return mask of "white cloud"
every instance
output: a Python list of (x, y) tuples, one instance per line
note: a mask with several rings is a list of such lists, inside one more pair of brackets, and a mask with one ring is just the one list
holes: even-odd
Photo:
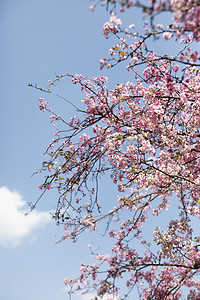
[(50, 222), (50, 217), (49, 212), (39, 212), (36, 210), (34, 210), (27, 216), (24, 215), (23, 207), (26, 205), (26, 202), (22, 200), (22, 196), (18, 192), (14, 191), (10, 191), (7, 187), (1, 187), (0, 190), (0, 244), (4, 246), (17, 246), (22, 242), (23, 238), (29, 235), (35, 229)]

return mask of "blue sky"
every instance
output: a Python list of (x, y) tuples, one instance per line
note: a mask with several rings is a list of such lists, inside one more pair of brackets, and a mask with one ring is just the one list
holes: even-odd
[[(65, 277), (72, 277), (79, 274), (80, 263), (88, 262), (91, 256), (86, 244), (93, 243), (94, 237), (81, 237), (78, 243), (73, 244), (69, 241), (56, 245), (56, 237), (62, 235), (62, 228), (58, 228), (49, 217), (49, 211), (53, 209), (56, 203), (57, 193), (46, 194), (39, 203), (36, 210), (26, 219), (22, 212), (26, 210), (26, 202), (35, 202), (40, 194), (39, 186), (43, 180), (43, 175), (31, 176), (41, 165), (43, 159), (42, 154), (53, 137), (56, 128), (49, 123), (49, 115), (39, 111), (37, 98), (44, 97), (56, 111), (68, 119), (75, 114), (73, 108), (54, 95), (47, 95), (28, 87), (28, 82), (35, 83), (42, 87), (47, 87), (48, 81), (55, 78), (55, 73), (59, 75), (68, 72), (75, 74), (80, 73), (91, 76), (111, 74), (112, 79), (111, 83), (130, 80), (129, 75), (126, 71), (118, 67), (113, 71), (99, 71), (99, 59), (106, 56), (109, 48), (112, 44), (112, 40), (105, 40), (102, 33), (102, 26), (109, 16), (105, 9), (99, 8), (93, 14), (89, 9), (89, 3), (85, 0), (33, 0), (0, 0), (0, 32), (1, 46), (0, 50), (1, 70), (1, 107), (0, 111), (1, 135), (1, 163), (0, 186), (0, 258), (1, 262), (0, 283), (0, 291), (1, 299), (10, 300), (68, 300), (63, 281)], [(56, 92), (78, 105), (81, 99), (81, 94), (78, 88), (73, 86), (70, 81), (63, 81)], [(126, 15), (127, 23), (135, 23), (139, 22), (138, 16), (129, 11)], [(108, 198), (112, 196), (108, 185), (105, 181), (103, 191)], [(89, 299), (88, 296), (73, 296), (72, 300), (80, 300)]]

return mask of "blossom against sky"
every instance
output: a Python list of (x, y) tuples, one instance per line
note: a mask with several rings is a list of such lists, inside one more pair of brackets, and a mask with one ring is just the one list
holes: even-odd
[[(27, 202), (35, 203), (41, 192), (39, 186), (43, 180), (40, 174), (30, 177), (39, 168), (43, 159), (42, 155), (53, 136), (55, 129), (49, 122), (49, 116), (39, 111), (37, 99), (42, 97), (41, 93), (28, 87), (29, 82), (36, 83), (40, 86), (45, 87), (50, 79), (54, 79), (56, 74), (62, 74), (68, 72), (75, 74), (82, 73), (91, 76), (106, 75), (109, 70), (99, 71), (99, 60), (108, 54), (109, 45), (113, 45), (112, 41), (106, 40), (102, 33), (103, 24), (110, 19), (105, 9), (97, 9), (93, 14), (89, 9), (87, 0), (68, 1), (38, 0), (2, 0), (0, 4), (1, 21), (1, 100), (0, 119), (2, 131), (0, 191), (0, 250), (2, 271), (0, 277), (1, 282), (0, 291), (2, 299), (39, 300), (67, 300), (68, 296), (63, 282), (64, 278), (76, 276), (82, 262), (86, 262), (90, 256), (85, 241), (81, 240), (76, 244), (67, 241), (56, 245), (56, 238), (62, 234), (62, 229), (57, 228), (54, 223), (49, 221), (49, 211), (55, 206), (57, 194), (44, 195), (34, 212), (26, 218), (23, 213), (27, 208), (23, 205)], [(74, 115), (74, 110), (63, 99), (45, 95), (45, 100), (50, 102), (52, 107), (56, 107), (65, 114), (66, 119)], [(61, 95), (67, 97), (75, 104), (79, 104), (81, 97), (78, 89), (73, 88), (70, 82), (61, 84), (60, 91)], [(112, 77), (113, 81), (128, 78), (126, 71), (117, 74), (117, 67)], [(130, 20), (129, 24), (138, 24), (136, 17), (131, 19), (132, 12), (128, 13), (126, 17)], [(87, 297), (79, 294), (71, 299), (75, 300), (83, 300)], [(103, 192), (109, 195), (109, 188), (105, 187)], [(92, 237), (88, 242), (92, 243)]]

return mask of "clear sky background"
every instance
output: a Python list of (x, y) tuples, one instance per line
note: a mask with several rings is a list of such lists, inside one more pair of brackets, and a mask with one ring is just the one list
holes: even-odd
[[(28, 82), (35, 83), (42, 87), (46, 87), (49, 80), (55, 79), (55, 73), (59, 75), (68, 72), (75, 74), (80, 73), (91, 76), (104, 75), (110, 74), (112, 79), (111, 83), (131, 80), (127, 71), (117, 67), (113, 70), (99, 71), (99, 60), (107, 55), (109, 47), (113, 44), (112, 39), (105, 40), (102, 33), (102, 25), (108, 20), (109, 15), (105, 8), (99, 7), (93, 14), (89, 9), (89, 3), (85, 0), (0, 0), (0, 39), (1, 43), (0, 52), (1, 67), (0, 78), (1, 89), (0, 114), (1, 141), (0, 204), (0, 299), (5, 300), (68, 300), (63, 281), (65, 277), (73, 277), (79, 274), (80, 263), (89, 263), (90, 253), (87, 247), (87, 243), (93, 243), (93, 237), (82, 236), (79, 242), (74, 244), (68, 241), (56, 245), (56, 238), (62, 234), (62, 228), (58, 228), (49, 217), (49, 211), (53, 209), (56, 204), (57, 193), (50, 193), (43, 196), (36, 209), (29, 217), (25, 218), (22, 212), (26, 210), (26, 202), (35, 202), (40, 194), (39, 186), (43, 181), (43, 175), (30, 176), (40, 167), (43, 160), (42, 154), (53, 137), (56, 128), (50, 124), (48, 113), (41, 113), (38, 108), (38, 98), (44, 97), (57, 112), (62, 112), (62, 116), (68, 119), (75, 114), (74, 110), (64, 101), (54, 95), (47, 95), (28, 87)], [(73, 86), (69, 80), (64, 80), (56, 92), (78, 105), (81, 99), (81, 94), (77, 86)], [(131, 11), (126, 13), (126, 20), (128, 24), (139, 22), (139, 17)], [(104, 182), (103, 193), (109, 199), (112, 195), (108, 183)], [(89, 296), (73, 296), (72, 300), (80, 300), (89, 299)]]

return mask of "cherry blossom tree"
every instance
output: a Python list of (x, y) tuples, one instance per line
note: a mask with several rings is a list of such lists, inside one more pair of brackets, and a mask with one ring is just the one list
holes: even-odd
[[(110, 11), (110, 20), (103, 25), (104, 38), (115, 37), (116, 43), (109, 51), (109, 57), (101, 59), (100, 68), (113, 68), (119, 64), (129, 72), (131, 80), (123, 84), (118, 84), (111, 89), (107, 87), (108, 78), (102, 76), (90, 78), (84, 75), (73, 75), (68, 73), (56, 77), (43, 91), (50, 93), (52, 88), (62, 79), (67, 77), (82, 89), (84, 109), (76, 107), (77, 113), (69, 122), (51, 110), (46, 100), (39, 98), (39, 108), (43, 111), (49, 111), (51, 123), (62, 123), (62, 129), (55, 132), (54, 137), (46, 152), (47, 160), (43, 162), (42, 170), (48, 174), (40, 187), (43, 193), (54, 188), (58, 190), (58, 200), (54, 217), (57, 223), (65, 226), (62, 240), (71, 239), (75, 242), (83, 231), (100, 231), (103, 227), (106, 232), (105, 237), (109, 238), (113, 249), (108, 253), (93, 250), (92, 246), (88, 244), (95, 262), (90, 265), (81, 265), (80, 274), (76, 279), (66, 278), (64, 283), (70, 288), (69, 293), (80, 290), (85, 293), (95, 292), (97, 299), (109, 294), (111, 299), (131, 299), (132, 290), (137, 289), (139, 299), (200, 299), (200, 245), (199, 228), (194, 228), (194, 222), (200, 218), (200, 64), (198, 49), (200, 38), (200, 0), (143, 1), (117, 0), (98, 1), (92, 0), (89, 7), (93, 11), (102, 4)], [(110, 176), (118, 191), (113, 208), (105, 212), (98, 196), (98, 185), (103, 182), (103, 176)], [(119, 8), (125, 15), (127, 9), (141, 10), (145, 17), (143, 29), (138, 31), (133, 23), (124, 29), (122, 22), (116, 15)], [(168, 43), (175, 45), (176, 53), (164, 53), (162, 46)], [(151, 228), (152, 235), (147, 237), (146, 231), (154, 218), (158, 219), (157, 226)], [(157, 23), (157, 18), (167, 13), (167, 25)], [(171, 219), (167, 225), (163, 221), (163, 217), (168, 210)], [(160, 51), (155, 50), (159, 42)]]

